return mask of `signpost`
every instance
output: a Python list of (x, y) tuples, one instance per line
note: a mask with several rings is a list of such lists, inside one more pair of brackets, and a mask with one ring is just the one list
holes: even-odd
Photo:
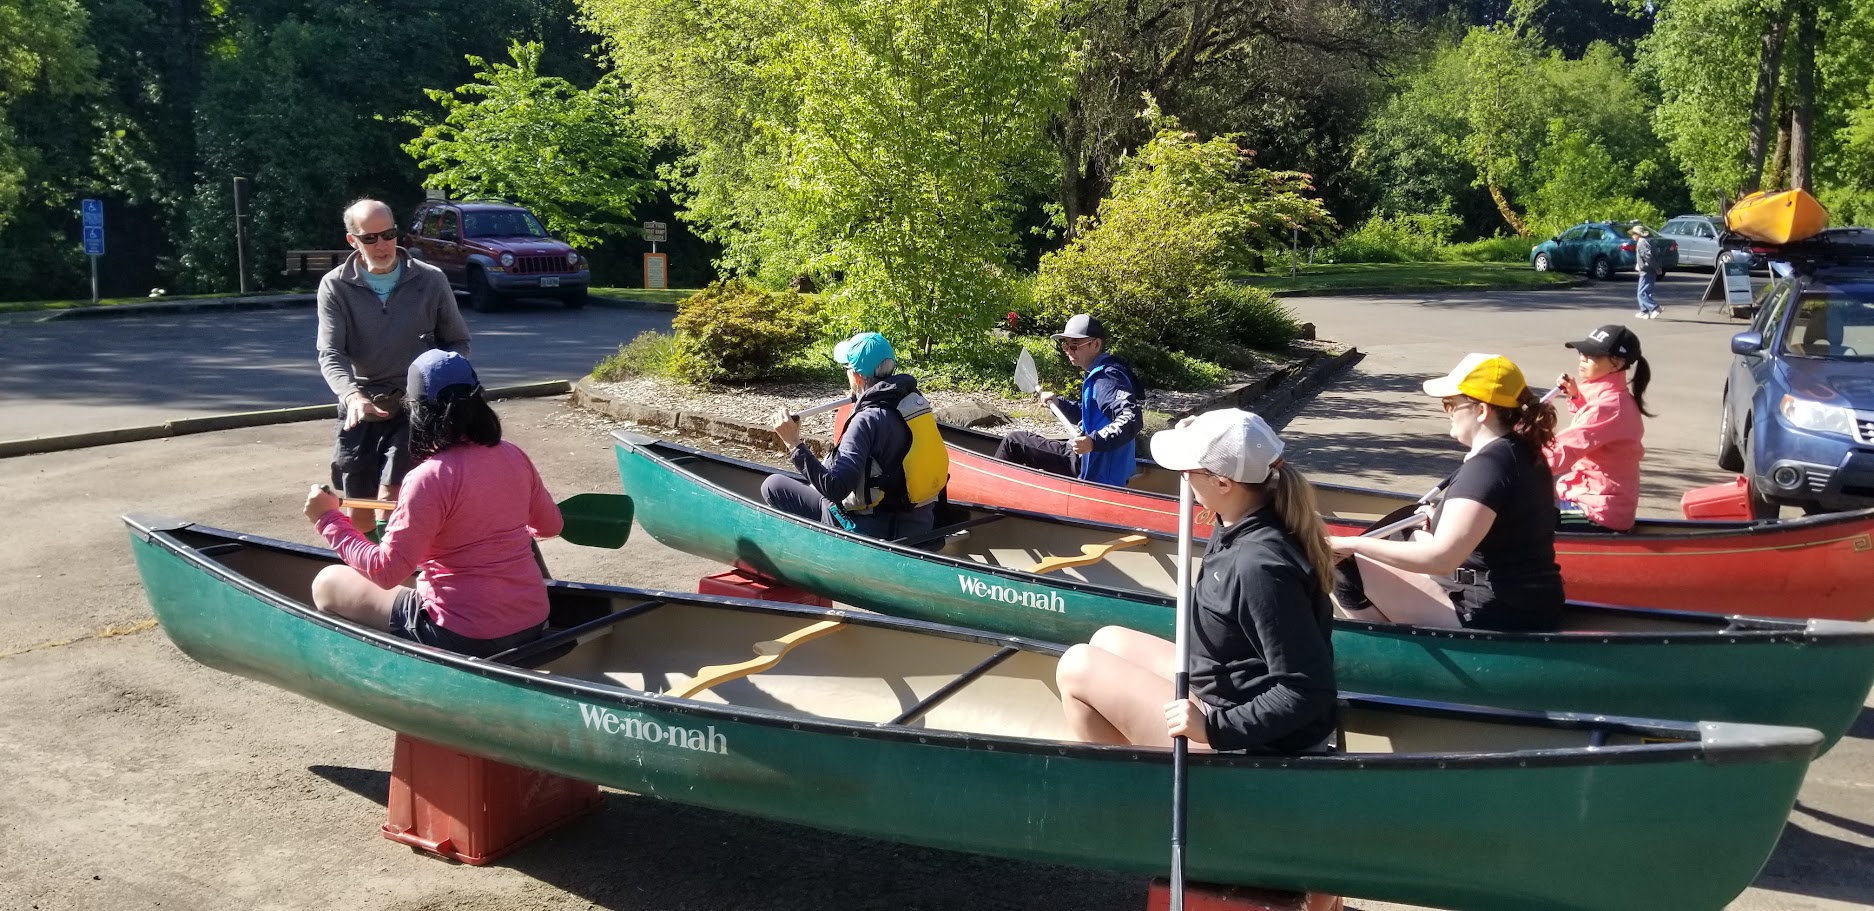
[(668, 241), (668, 223), (653, 221), (643, 222), (642, 237), (651, 243), (651, 252), (644, 254), (644, 288), (649, 289), (666, 289), (668, 284), (666, 255), (656, 251), (656, 244)]
[(81, 210), (84, 252), (90, 258), (91, 270), (91, 289), (92, 305), (97, 305), (99, 301), (98, 274), (98, 259), (105, 253), (104, 230), (104, 208), (101, 200), (88, 198), (81, 200)]

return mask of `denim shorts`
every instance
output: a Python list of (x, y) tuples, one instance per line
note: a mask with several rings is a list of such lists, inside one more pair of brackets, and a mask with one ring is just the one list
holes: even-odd
[(423, 644), (475, 657), (485, 658), (538, 639), (543, 633), (545, 622), (508, 635), (492, 639), (482, 639), (464, 636), (450, 631), (435, 623), (425, 606), (421, 595), (414, 589), (406, 587), (400, 590), (393, 605), (390, 618), (390, 633)]

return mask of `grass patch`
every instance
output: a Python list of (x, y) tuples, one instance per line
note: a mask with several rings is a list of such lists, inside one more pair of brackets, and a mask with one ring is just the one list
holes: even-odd
[(1466, 262), (1433, 262), (1429, 263), (1357, 263), (1304, 266), (1296, 277), (1283, 273), (1244, 276), (1240, 279), (1246, 284), (1273, 292), (1328, 293), (1383, 292), (1452, 289), (1483, 290), (1537, 288), (1566, 284), (1577, 280), (1576, 276), (1551, 272), (1537, 272), (1525, 265)]
[(674, 304), (698, 292), (703, 289), (654, 289), (607, 287), (594, 287), (589, 289), (589, 295), (630, 300)]
[[(101, 299), (96, 306), (101, 307), (225, 298), (247, 296), (270, 296), (289, 293), (305, 293), (292, 291), (277, 291), (258, 295), (251, 293), (244, 295), (239, 292), (232, 292), (155, 297), (148, 296), (107, 298)], [(0, 302), (0, 313), (43, 311), (85, 308), (94, 306), (89, 298), (82, 299)]]

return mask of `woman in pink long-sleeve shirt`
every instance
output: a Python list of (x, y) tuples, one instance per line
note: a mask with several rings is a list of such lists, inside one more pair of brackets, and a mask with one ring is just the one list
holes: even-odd
[[(316, 608), (422, 643), (484, 658), (539, 637), (549, 612), (546, 585), (532, 548), (532, 538), (558, 535), (563, 519), (534, 466), (521, 449), (501, 439), (500, 421), (485, 401), (471, 365), (457, 353), (432, 350), (419, 357), (409, 369), (407, 400), (413, 402), (411, 444), (416, 466), (407, 474), (380, 544), (360, 534), (329, 489), (313, 487), (305, 512), (345, 563), (323, 569), (312, 584)], [(401, 584), (416, 570), (422, 571), (414, 589)]]
[[(1634, 525), (1638, 499), (1644, 414), (1643, 394), (1650, 381), (1650, 368), (1641, 353), (1638, 337), (1622, 325), (1607, 325), (1566, 346), (1579, 352), (1576, 378), (1563, 374), (1558, 383), (1569, 396), (1573, 416), (1570, 428), (1559, 433), (1543, 450), (1556, 481), (1556, 491), (1561, 511), (1560, 531), (1627, 531)], [(1627, 371), (1631, 369), (1634, 377), (1629, 389)]]

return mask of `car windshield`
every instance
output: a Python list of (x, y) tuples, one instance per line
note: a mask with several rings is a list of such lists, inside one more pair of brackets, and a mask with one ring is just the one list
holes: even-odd
[(1874, 361), (1874, 283), (1826, 286), (1816, 285), (1804, 290), (1790, 319), (1784, 345), (1787, 354), (1794, 356), (1864, 361)]
[(463, 213), (464, 235), (470, 237), (498, 237), (503, 236), (548, 237), (547, 233), (531, 213), (517, 210), (501, 211), (472, 211)]

